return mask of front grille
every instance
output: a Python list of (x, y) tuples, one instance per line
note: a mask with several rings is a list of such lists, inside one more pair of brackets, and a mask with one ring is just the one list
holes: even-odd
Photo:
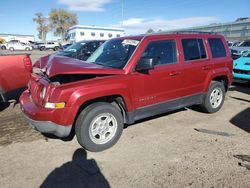
[(245, 74), (250, 75), (250, 71), (248, 71), (237, 69), (233, 69), (233, 72), (239, 74)]

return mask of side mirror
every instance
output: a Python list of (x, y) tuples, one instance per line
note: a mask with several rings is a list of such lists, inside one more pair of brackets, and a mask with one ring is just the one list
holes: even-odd
[(147, 70), (154, 69), (154, 59), (152, 58), (141, 58), (138, 62), (137, 66), (136, 67), (136, 71), (143, 71)]

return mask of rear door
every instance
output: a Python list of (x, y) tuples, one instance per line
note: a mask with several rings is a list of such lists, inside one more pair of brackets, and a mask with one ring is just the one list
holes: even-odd
[[(142, 116), (157, 114), (166, 111), (166, 109), (161, 109), (163, 106), (166, 107), (165, 102), (177, 99), (181, 96), (181, 92), (182, 76), (181, 66), (179, 62), (176, 39), (172, 38), (168, 38), (160, 40), (154, 41), (149, 41), (142, 54), (140, 58), (150, 58), (154, 59), (155, 63), (154, 69), (143, 72), (134, 72), (134, 85), (134, 104), (137, 109), (141, 109), (144, 108), (147, 112), (143, 113), (136, 116), (144, 117)], [(175, 106), (179, 106), (176, 103)]]
[(205, 44), (207, 42), (205, 39), (197, 37), (197, 38), (191, 37), (193, 38), (181, 38), (181, 42), (183, 51), (182, 59), (184, 63), (183, 64), (183, 88), (182, 95), (185, 96), (190, 96), (204, 92), (204, 87), (207, 76), (209, 72), (213, 70), (213, 65), (212, 61), (208, 58), (208, 52), (207, 48)]

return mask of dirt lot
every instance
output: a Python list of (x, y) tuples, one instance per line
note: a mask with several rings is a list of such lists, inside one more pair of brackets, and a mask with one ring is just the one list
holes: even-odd
[[(245, 84), (236, 84), (230, 87), (223, 108), (217, 114), (205, 114), (189, 108), (181, 110), (139, 122), (125, 129), (121, 138), (117, 144), (109, 150), (99, 153), (86, 152), (78, 144), (75, 137), (71, 140), (63, 141), (59, 139), (47, 138), (28, 127), (21, 114), (18, 104), (8, 104), (0, 106), (0, 167), (0, 187), (23, 187), (27, 188), (44, 187), (138, 187), (250, 187), (250, 86)], [(34, 52), (38, 55), (32, 55), (33, 60), (41, 56), (40, 52)], [(234, 155), (239, 155), (237, 159)]]

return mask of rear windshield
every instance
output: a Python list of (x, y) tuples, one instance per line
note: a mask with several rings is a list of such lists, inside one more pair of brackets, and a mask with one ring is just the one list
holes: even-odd
[(209, 38), (208, 40), (212, 54), (212, 56), (213, 58), (226, 57), (226, 50), (223, 43), (221, 39), (217, 38)]

